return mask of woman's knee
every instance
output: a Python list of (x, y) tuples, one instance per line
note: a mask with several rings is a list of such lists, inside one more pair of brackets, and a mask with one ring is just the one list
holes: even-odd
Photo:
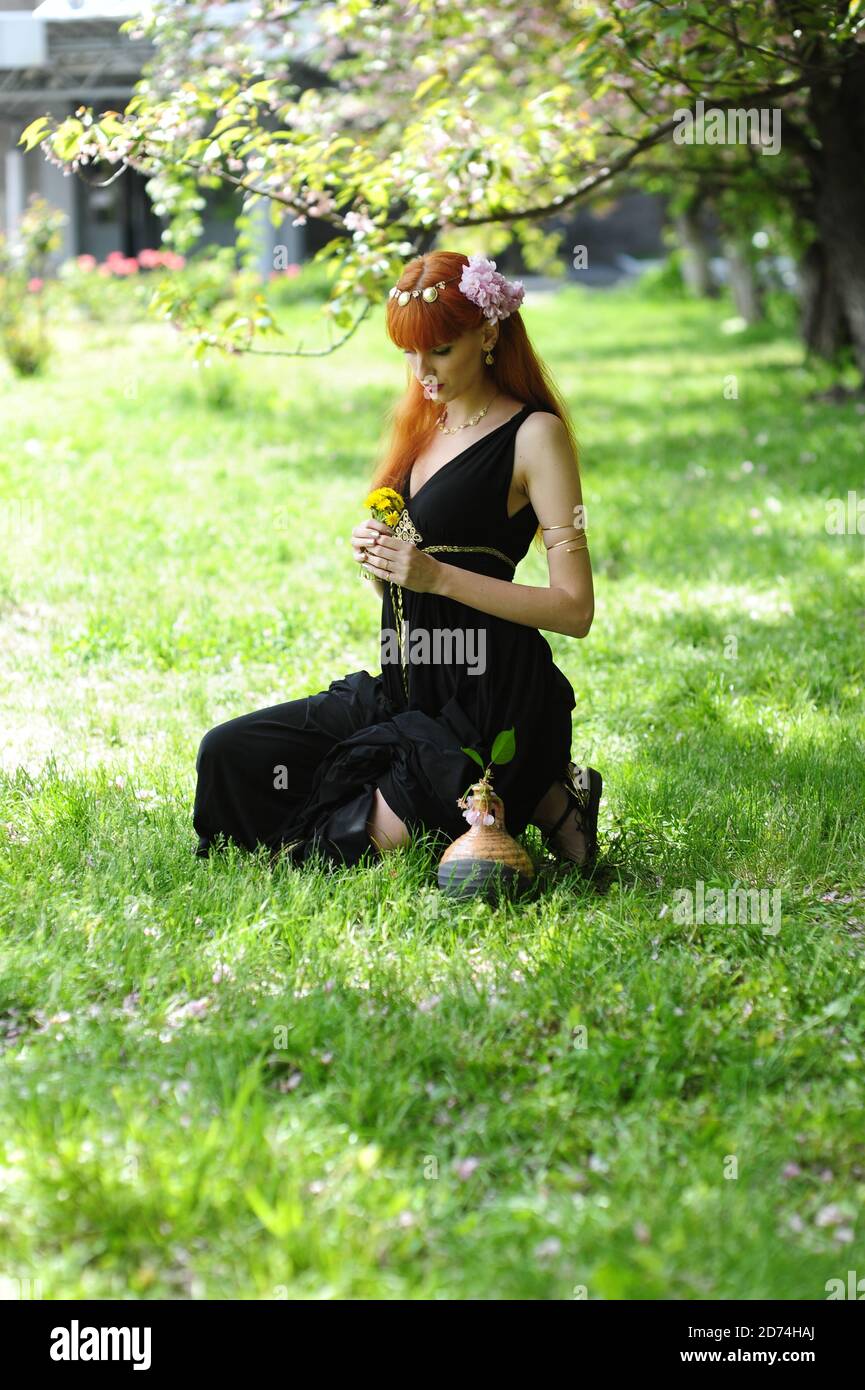
[(235, 721), (231, 720), (212, 727), (201, 738), (196, 758), (196, 769), (200, 768), (202, 763), (216, 758), (224, 757), (236, 739), (236, 734), (233, 726)]
[(408, 843), (410, 836), (409, 829), (390, 807), (379, 789), (377, 787), (367, 823), (367, 834), (380, 851), (385, 852)]

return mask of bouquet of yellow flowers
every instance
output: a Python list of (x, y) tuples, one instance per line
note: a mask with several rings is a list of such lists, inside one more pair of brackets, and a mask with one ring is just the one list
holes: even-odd
[(370, 508), (373, 518), (391, 527), (395, 527), (405, 506), (402, 496), (394, 490), (383, 486), (371, 492), (365, 500), (364, 505)]

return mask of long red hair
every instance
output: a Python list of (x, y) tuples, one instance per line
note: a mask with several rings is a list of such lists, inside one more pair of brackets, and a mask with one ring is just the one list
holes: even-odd
[[(414, 296), (401, 308), (393, 296), (386, 301), (386, 331), (393, 344), (405, 350), (430, 350), (482, 325), (484, 313), (457, 288), (463, 267), (469, 263), (465, 253), (433, 251), (409, 261), (397, 282), (400, 290), (422, 289), (448, 280), (432, 303)], [(493, 365), (485, 368), (489, 379), (501, 393), (558, 416), (564, 425), (578, 461), (578, 444), (567, 407), (550, 374), (533, 349), (519, 310), (500, 321)], [(434, 439), (442, 405), (428, 398), (409, 367), (407, 386), (403, 397), (387, 411), (383, 451), (373, 475), (372, 487), (389, 486), (404, 495), (412, 465), (419, 454)]]

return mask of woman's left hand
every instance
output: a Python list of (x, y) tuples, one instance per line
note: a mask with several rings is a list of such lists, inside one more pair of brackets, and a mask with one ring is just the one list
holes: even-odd
[(368, 547), (365, 567), (379, 579), (395, 583), (414, 592), (433, 592), (441, 562), (419, 550), (414, 544), (393, 535), (380, 533), (373, 545)]

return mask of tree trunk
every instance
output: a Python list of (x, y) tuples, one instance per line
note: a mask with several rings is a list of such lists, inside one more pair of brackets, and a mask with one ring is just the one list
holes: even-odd
[(821, 142), (822, 166), (816, 201), (817, 222), (826, 251), (829, 276), (842, 306), (859, 368), (865, 376), (865, 180), (861, 177), (865, 158), (865, 53), (857, 52), (846, 64), (840, 83), (823, 82), (812, 89), (812, 114)]
[(724, 239), (724, 252), (728, 265), (731, 291), (737, 312), (749, 326), (764, 320), (764, 293), (755, 273), (750, 243), (746, 239), (730, 235)]
[(851, 343), (849, 328), (842, 304), (829, 273), (825, 246), (819, 238), (808, 248), (798, 267), (800, 310), (800, 332), (808, 352), (831, 361), (835, 359), (840, 350)]
[(686, 288), (695, 297), (716, 297), (718, 290), (712, 278), (709, 262), (709, 249), (700, 214), (703, 200), (702, 195), (697, 193), (689, 202), (685, 209), (675, 217), (676, 234), (682, 253), (682, 270)]

